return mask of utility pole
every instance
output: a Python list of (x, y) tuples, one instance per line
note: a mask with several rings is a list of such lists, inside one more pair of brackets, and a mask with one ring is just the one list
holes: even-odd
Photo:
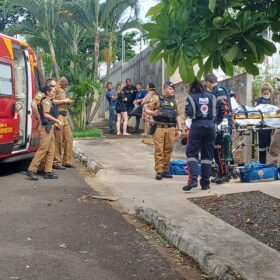
[(165, 82), (165, 63), (163, 57), (161, 60), (162, 74), (162, 90)]
[(140, 34), (140, 52), (138, 55), (139, 62), (138, 60), (139, 68), (139, 78), (138, 80), (140, 83), (141, 79), (141, 63), (142, 49), (142, 34)]
[(123, 67), (125, 59), (125, 44), (124, 35), (122, 35), (122, 51), (121, 66), (121, 82), (123, 79)]

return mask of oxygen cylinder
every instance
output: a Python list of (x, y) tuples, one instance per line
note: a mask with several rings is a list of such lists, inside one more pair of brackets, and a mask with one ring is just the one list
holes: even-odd
[(224, 132), (223, 135), (223, 140), (222, 149), (224, 160), (225, 162), (229, 162), (232, 161), (232, 149), (231, 136), (229, 132)]

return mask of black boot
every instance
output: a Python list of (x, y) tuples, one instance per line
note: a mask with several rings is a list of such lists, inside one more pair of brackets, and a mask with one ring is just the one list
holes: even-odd
[(163, 172), (162, 174), (162, 178), (173, 178), (173, 176), (168, 172)]
[(223, 176), (219, 175), (221, 176), (216, 177), (214, 181), (214, 183), (218, 184), (222, 184), (226, 181), (224, 181), (224, 176)]
[(208, 163), (202, 163), (201, 168), (201, 175), (200, 184), (203, 190), (205, 188), (207, 189), (211, 187), (209, 187), (210, 183), (210, 179), (212, 167), (212, 165)]
[(156, 175), (155, 179), (157, 180), (161, 180), (163, 176), (163, 174), (159, 172), (157, 172)]
[(67, 168), (59, 164), (54, 164), (53, 167), (53, 169), (61, 170), (65, 170)]
[(266, 150), (262, 151), (259, 151), (259, 162), (262, 164), (266, 164)]
[(45, 172), (44, 179), (58, 179), (58, 177), (56, 173), (50, 172)]
[(202, 190), (206, 190), (210, 189), (210, 186), (208, 185), (204, 186), (201, 187)]
[(189, 191), (193, 188), (196, 188), (198, 186), (198, 182), (196, 181), (197, 182), (193, 182), (184, 186), (182, 189), (184, 191)]
[(38, 179), (38, 177), (36, 173), (31, 171), (26, 171), (26, 175), (32, 180), (37, 181)]

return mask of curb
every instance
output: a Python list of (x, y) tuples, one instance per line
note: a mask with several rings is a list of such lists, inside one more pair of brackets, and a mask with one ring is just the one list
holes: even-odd
[(87, 169), (89, 169), (95, 176), (101, 168), (102, 170), (103, 168), (103, 166), (102, 166), (98, 163), (95, 161), (90, 159), (83, 153), (79, 151), (77, 147), (73, 147), (73, 152), (74, 158), (75, 158), (81, 162), (81, 163), (85, 165)]
[(166, 219), (162, 216), (158, 214), (158, 212), (150, 208), (138, 207), (140, 208), (136, 208), (136, 215), (147, 223), (155, 227), (160, 234), (161, 234), (176, 247), (182, 252), (194, 259), (199, 265), (202, 270), (208, 274), (215, 277), (220, 280), (246, 280), (247, 278), (242, 277), (233, 267), (221, 260), (215, 257), (211, 249), (207, 247), (200, 241), (194, 236), (189, 234), (185, 231), (168, 223)]

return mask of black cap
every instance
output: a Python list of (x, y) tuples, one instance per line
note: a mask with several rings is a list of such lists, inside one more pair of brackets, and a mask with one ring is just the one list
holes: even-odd
[(164, 83), (164, 88), (169, 87), (169, 86), (173, 88), (174, 89), (175, 89), (175, 85), (171, 82), (169, 81)]

